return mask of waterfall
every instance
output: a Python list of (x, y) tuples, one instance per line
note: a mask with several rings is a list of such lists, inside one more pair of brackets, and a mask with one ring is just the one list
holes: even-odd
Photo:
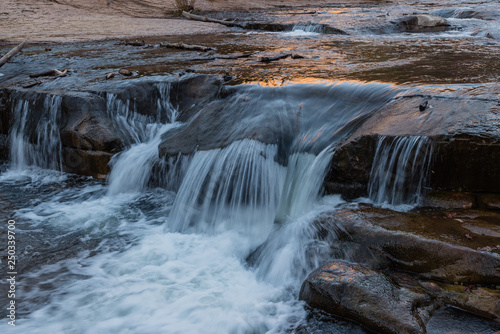
[(130, 144), (142, 143), (151, 139), (151, 134), (156, 130), (151, 128), (151, 124), (174, 123), (178, 115), (178, 110), (170, 103), (170, 96), (171, 84), (167, 82), (155, 83), (155, 88), (158, 92), (158, 96), (155, 103), (156, 109), (150, 110), (150, 114), (145, 115), (138, 112), (138, 106), (135, 99), (130, 99), (122, 100), (117, 94), (107, 93), (106, 96), (107, 113), (110, 118), (115, 124), (116, 129), (122, 132), (124, 138), (131, 138)]
[(196, 152), (193, 157), (179, 190), (172, 209), (167, 230), (185, 232), (212, 232), (230, 230), (239, 230), (258, 235), (263, 232), (268, 232), (274, 220), (285, 177), (286, 169), (275, 161), (277, 154), (277, 145), (268, 145), (252, 140), (246, 139), (235, 142), (226, 148), (213, 150)]
[(325, 148), (318, 156), (307, 153), (294, 153), (289, 158), (283, 193), (281, 197), (277, 212), (276, 222), (281, 223), (292, 220), (298, 217), (311, 209), (312, 205), (318, 200), (327, 169), (330, 163), (333, 153), (329, 148)]
[(124, 152), (114, 157), (111, 162), (112, 169), (108, 179), (109, 186), (108, 191), (110, 195), (126, 192), (139, 192), (145, 189), (152, 175), (154, 163), (159, 161), (158, 150), (158, 146), (161, 141), (161, 135), (167, 131), (179, 125), (178, 124), (151, 124), (145, 128), (148, 138), (143, 142), (138, 143), (132, 146)]
[[(38, 166), (44, 168), (61, 170), (62, 166), (62, 148), (59, 130), (59, 125), (62, 97), (55, 95), (46, 95), (42, 98), (38, 97), (32, 101), (22, 98), (18, 98), (14, 103), (13, 113), (14, 117), (10, 135), (10, 158), (15, 169), (22, 170), (29, 166)], [(37, 108), (38, 103), (42, 103), (43, 106)]]
[(323, 33), (323, 26), (320, 24), (316, 24), (312, 22), (308, 23), (296, 23), (292, 29), (292, 32), (297, 32), (314, 33), (319, 34)]
[(425, 183), (429, 169), (433, 149), (432, 142), (426, 137), (414, 136), (390, 138), (390, 137), (383, 136), (379, 138), (370, 176), (369, 187), (368, 185), (370, 199), (376, 203), (381, 204), (385, 203), (390, 205), (411, 204), (416, 204), (421, 196), (424, 189)]
[(175, 122), (179, 111), (170, 104), (171, 83), (156, 83), (156, 87), (159, 93), (156, 103), (156, 114), (146, 115), (138, 113), (135, 101), (130, 99), (123, 101), (114, 94), (108, 93), (107, 98), (107, 111), (117, 128), (123, 133), (125, 138), (132, 138), (132, 144), (127, 150), (113, 157), (111, 164), (111, 172), (108, 178), (109, 187), (107, 193), (111, 195), (126, 192), (139, 192), (146, 188), (152, 176), (154, 163), (161, 164), (158, 154), (158, 146), (161, 141), (162, 134), (178, 126)]

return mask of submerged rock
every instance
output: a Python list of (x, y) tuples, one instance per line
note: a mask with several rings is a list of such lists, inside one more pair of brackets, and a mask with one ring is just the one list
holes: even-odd
[(425, 333), (425, 327), (436, 307), (433, 299), (420, 291), (396, 285), (388, 276), (367, 266), (340, 261), (334, 261), (312, 272), (302, 285), (299, 298), (305, 301), (312, 307), (319, 308), (333, 314), (356, 322), (371, 330), (388, 334)]

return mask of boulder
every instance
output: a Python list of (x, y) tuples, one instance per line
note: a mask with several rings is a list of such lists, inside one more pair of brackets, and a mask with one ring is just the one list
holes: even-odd
[[(371, 169), (377, 146), (378, 138), (384, 136), (395, 139), (399, 136), (428, 136), (434, 147), (428, 188), (437, 190), (500, 193), (500, 118), (497, 111), (498, 101), (488, 98), (455, 98), (443, 96), (433, 96), (424, 94), (404, 95), (385, 105), (359, 126), (335, 152), (330, 169), (325, 178), (325, 191), (330, 194), (342, 194), (343, 198), (350, 199), (367, 195)], [(423, 104), (430, 106), (423, 111), (418, 107)]]
[(61, 141), (63, 146), (83, 150), (87, 150), (111, 152), (120, 152), (124, 147), (124, 139), (120, 134), (106, 112), (106, 104), (104, 99), (95, 94), (87, 93), (66, 93), (63, 97), (61, 108), (62, 115), (61, 119)]
[(390, 334), (425, 333), (426, 324), (437, 306), (433, 299), (427, 295), (423, 289), (419, 290), (396, 285), (390, 277), (367, 266), (341, 261), (334, 261), (314, 271), (304, 282), (301, 288), (299, 298), (312, 307), (321, 309), (338, 316), (357, 322), (372, 331)]
[(105, 179), (110, 171), (109, 162), (114, 154), (101, 151), (84, 150), (68, 147), (63, 147), (62, 157), (63, 161), (63, 168), (65, 172), (67, 172), (82, 175), (91, 176), (100, 179)]
[(427, 14), (419, 14), (407, 16), (403, 18), (396, 23), (399, 28), (404, 31), (413, 32), (437, 32), (447, 30), (450, 26), (447, 20), (442, 17), (437, 15)]
[(500, 286), (500, 251), (493, 247), (500, 244), (500, 215), (496, 212), (488, 212), (473, 210), (450, 211), (424, 210), (417, 213), (395, 212), (391, 210), (373, 208), (351, 209), (347, 208), (335, 211), (319, 219), (317, 225), (329, 230), (331, 229), (343, 231), (339, 236), (338, 244), (331, 246), (344, 248), (350, 259), (354, 261), (395, 270), (411, 272), (423, 278), (467, 285)]
[(363, 136), (349, 142), (339, 148), (334, 155), (324, 181), (324, 188), (326, 193), (331, 194), (341, 194), (343, 198), (349, 200), (368, 195), (367, 189), (370, 178), (370, 174), (376, 149), (377, 141), (377, 136)]

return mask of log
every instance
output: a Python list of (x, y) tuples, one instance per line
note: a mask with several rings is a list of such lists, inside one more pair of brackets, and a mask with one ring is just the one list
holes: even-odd
[(259, 61), (261, 62), (268, 63), (270, 62), (279, 60), (287, 58), (291, 56), (291, 54), (287, 53), (289, 54), (283, 54), (273, 57), (261, 57)]
[(1, 67), (6, 63), (15, 55), (22, 50), (26, 42), (23, 42), (11, 50), (0, 59), (0, 67)]
[(210, 22), (222, 24), (229, 27), (239, 26), (233, 21), (217, 20), (219, 19), (210, 18), (206, 16), (202, 16), (193, 14), (185, 11), (183, 11), (182, 14), (185, 17), (189, 19), (194, 20), (206, 22)]
[(181, 42), (179, 43), (173, 43), (161, 42), (160, 45), (162, 47), (180, 49), (198, 51), (205, 51), (203, 52), (215, 50), (213, 48), (209, 47), (191, 44), (186, 44)]
[(57, 76), (62, 77), (66, 76), (66, 75), (69, 70), (67, 69), (66, 69), (62, 71), (57, 69), (54, 69), (34, 74), (30, 74), (30, 77), (33, 78), (45, 76)]
[(254, 53), (246, 53), (248, 54), (229, 55), (223, 55), (210, 57), (200, 58), (187, 59), (186, 61), (211, 61), (219, 59), (238, 59), (247, 58), (251, 57)]
[(126, 45), (137, 46), (143, 46), (145, 45), (145, 41), (144, 40), (138, 41), (140, 40), (134, 40), (136, 41), (132, 41), (126, 42)]
[(38, 81), (22, 86), (24, 88), (30, 88), (43, 83), (41, 82), (43, 81)]

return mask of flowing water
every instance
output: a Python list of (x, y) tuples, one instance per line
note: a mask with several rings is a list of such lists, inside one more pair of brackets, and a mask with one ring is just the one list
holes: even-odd
[(371, 172), (369, 186), (369, 196), (372, 201), (378, 204), (384, 204), (395, 206), (407, 204), (412, 205), (417, 204), (423, 192), (429, 169), (433, 148), (431, 141), (426, 137), (420, 137), (416, 136), (389, 138), (385, 136), (381, 136), (378, 141), (377, 147)]
[[(36, 144), (29, 144), (26, 124), (31, 102), (21, 98), (14, 105), (18, 117), (11, 134), (12, 161), (0, 174), (0, 190), (9, 196), (10, 205), (6, 212), (16, 220), (20, 254), (18, 296), (18, 324), (23, 333), (288, 333), (300, 331), (323, 331), (334, 333), (363, 333), (357, 326), (342, 322), (325, 322), (312, 319), (301, 302), (297, 298), (301, 283), (309, 272), (329, 259), (343, 256), (342, 252), (331, 250), (331, 244), (336, 238), (336, 230), (322, 236), (313, 222), (318, 214), (343, 203), (339, 196), (321, 196), (322, 184), (337, 142), (343, 139), (377, 108), (394, 96), (393, 88), (387, 85), (361, 85), (345, 83), (320, 88), (326, 93), (311, 97), (310, 86), (276, 88), (254, 87), (237, 87), (251, 98), (254, 93), (263, 98), (267, 94), (277, 99), (271, 106), (294, 122), (291, 140), (284, 146), (246, 138), (237, 140), (224, 147), (161, 159), (157, 150), (163, 135), (184, 125), (175, 121), (179, 111), (169, 102), (169, 85), (159, 85), (158, 116), (140, 115), (132, 100), (124, 101), (112, 94), (107, 95), (108, 111), (118, 126), (132, 138), (130, 147), (112, 159), (112, 170), (106, 183), (57, 171), (60, 145), (54, 133), (58, 118), (60, 98), (51, 95), (43, 101), (44, 114), (35, 131)], [(388, 142), (381, 138), (376, 159), (381, 169), (373, 169), (380, 189), (387, 178), (382, 170), (395, 170), (397, 174), (426, 147), (425, 140), (411, 137)], [(247, 113), (268, 112), (256, 102)], [(387, 148), (396, 154), (390, 159)], [(290, 101), (293, 95), (302, 102)], [(56, 160), (46, 161), (48, 155)]]

